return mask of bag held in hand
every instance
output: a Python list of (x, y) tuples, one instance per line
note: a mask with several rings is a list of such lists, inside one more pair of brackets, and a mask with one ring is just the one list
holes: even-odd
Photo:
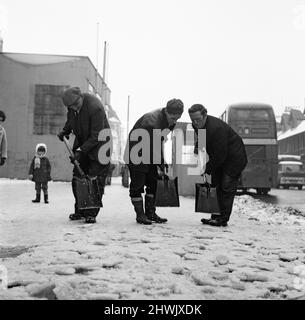
[(215, 214), (220, 213), (217, 197), (216, 190), (217, 189), (213, 187), (208, 183), (196, 183), (196, 193), (195, 208), (195, 212), (211, 213)]
[(173, 179), (172, 179), (167, 176), (166, 176), (161, 179), (157, 179), (157, 186), (155, 204), (156, 207), (179, 207), (180, 205), (178, 191), (178, 179), (177, 177)]

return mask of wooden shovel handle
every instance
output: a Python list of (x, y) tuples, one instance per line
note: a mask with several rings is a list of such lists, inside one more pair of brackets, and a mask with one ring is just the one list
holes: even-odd
[[(74, 157), (74, 154), (72, 149), (66, 137), (64, 135), (63, 140), (66, 146), (71, 157)], [(85, 177), (85, 174), (81, 168), (79, 162), (76, 160), (73, 161), (73, 162), (75, 166), (77, 169), (77, 170), (82, 177)]]

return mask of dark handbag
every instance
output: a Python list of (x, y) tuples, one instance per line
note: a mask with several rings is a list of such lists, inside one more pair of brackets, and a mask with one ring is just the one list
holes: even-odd
[(211, 213), (214, 214), (220, 213), (217, 197), (216, 190), (217, 189), (213, 187), (208, 183), (196, 183), (196, 193), (195, 208), (195, 212)]
[(179, 207), (180, 205), (178, 191), (178, 179), (177, 177), (173, 179), (170, 178), (166, 176), (161, 179), (157, 179), (157, 186), (155, 204), (156, 207)]

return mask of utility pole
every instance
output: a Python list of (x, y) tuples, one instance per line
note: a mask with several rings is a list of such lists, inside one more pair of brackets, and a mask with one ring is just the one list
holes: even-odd
[(106, 62), (107, 58), (107, 43), (108, 42), (104, 41), (104, 52), (103, 67), (103, 78), (104, 82), (106, 82), (106, 78), (105, 80), (106, 74), (106, 64), (107, 60)]
[(97, 22), (97, 30), (96, 47), (96, 87), (95, 89), (97, 94), (98, 92), (98, 75), (99, 59), (99, 22)]
[(129, 120), (130, 106), (130, 97), (128, 94), (128, 98), (127, 113), (127, 138), (128, 140), (129, 128)]
[(106, 71), (107, 49), (107, 43), (108, 42), (104, 41), (104, 48), (103, 65), (102, 86), (102, 93), (105, 103), (106, 104), (107, 104), (106, 97), (106, 92), (105, 88), (106, 82), (105, 76), (106, 78)]
[(0, 31), (0, 53), (3, 52), (3, 40), (1, 30)]
[[(129, 186), (129, 170), (126, 163), (123, 165), (122, 172), (122, 186), (124, 186), (126, 188), (130, 187)], [(129, 120), (130, 102), (130, 97), (128, 94), (127, 116), (127, 131), (126, 148), (129, 148), (128, 136), (129, 134)], [(127, 152), (128, 154), (130, 153), (128, 152)]]

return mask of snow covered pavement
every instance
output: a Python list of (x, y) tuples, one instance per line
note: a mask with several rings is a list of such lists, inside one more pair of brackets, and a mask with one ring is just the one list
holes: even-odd
[(135, 214), (129, 200), (128, 191), (120, 185), (120, 178), (114, 178), (112, 186), (108, 186), (103, 201), (104, 205), (95, 224), (87, 225), (79, 221), (68, 221), (68, 214), (72, 212), (73, 200), (70, 183), (54, 182), (49, 183), (50, 204), (31, 204), (35, 194), (33, 182), (27, 181), (0, 179), (0, 270), (7, 270), (8, 289), (2, 288), (0, 282), (0, 299), (184, 299), (200, 300), (209, 299), (302, 299), (305, 295), (305, 213), (296, 210), (265, 204), (247, 195), (236, 197), (232, 217), (227, 228), (218, 228), (202, 225), (200, 219), (205, 216), (194, 212), (194, 199), (180, 197), (181, 208), (158, 208), (158, 214), (169, 219), (168, 224), (138, 225), (135, 220)]

